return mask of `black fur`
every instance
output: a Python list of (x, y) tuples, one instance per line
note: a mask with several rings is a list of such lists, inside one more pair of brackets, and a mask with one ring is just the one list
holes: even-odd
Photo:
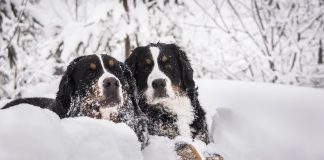
[(143, 111), (148, 118), (149, 119), (148, 126), (148, 130), (150, 135), (165, 136), (166, 136), (171, 139), (175, 138), (178, 134), (179, 136), (179, 131), (176, 125), (175, 124), (177, 120), (177, 115), (173, 113), (167, 109), (159, 105), (156, 105), (152, 106), (146, 103), (145, 102), (144, 100), (140, 100), (139, 104), (143, 110)]
[(153, 67), (153, 64), (146, 65), (144, 60), (152, 58), (149, 48), (152, 46), (157, 47), (161, 50), (159, 56), (165, 55), (169, 57), (167, 63), (159, 62), (159, 68), (171, 81), (172, 85), (176, 86), (189, 98), (194, 111), (194, 119), (190, 127), (192, 135), (192, 138), (197, 138), (209, 144), (209, 141), (207, 125), (205, 116), (206, 114), (198, 100), (198, 94), (193, 77), (193, 70), (187, 57), (185, 52), (176, 45), (174, 44), (169, 44), (157, 43), (135, 48), (130, 56), (126, 59), (125, 63), (129, 66), (136, 80), (136, 82), (139, 92), (139, 104), (142, 110), (147, 116), (149, 120), (148, 124), (149, 134), (153, 135), (166, 136), (172, 139), (180, 133), (175, 123), (179, 117), (161, 104), (154, 105), (148, 104), (144, 93), (148, 87), (147, 83), (147, 79)]
[(20, 104), (23, 104), (24, 103), (33, 105), (38, 106), (41, 108), (47, 108), (56, 102), (55, 101), (55, 100), (51, 98), (35, 97), (36, 98), (31, 98), (17, 99), (8, 103), (0, 109), (6, 109), (13, 106)]
[(55, 101), (56, 103), (52, 106), (51, 110), (58, 114), (60, 118), (64, 118), (69, 116), (67, 114), (71, 106), (71, 97), (72, 99), (74, 92), (75, 94), (75, 85), (72, 78), (72, 75), (76, 65), (79, 61), (85, 58), (85, 56), (80, 56), (72, 61), (68, 66), (65, 72), (64, 73), (59, 85), (59, 89), (56, 95)]
[[(60, 118), (80, 116), (87, 116), (95, 118), (101, 118), (101, 114), (97, 115), (101, 106), (101, 102), (96, 99), (96, 94), (101, 87), (97, 87), (99, 79), (104, 73), (104, 69), (111, 74), (118, 78), (124, 95), (124, 104), (118, 108), (117, 114), (112, 121), (117, 122), (123, 122), (130, 126), (135, 132), (142, 143), (142, 148), (146, 145), (148, 140), (146, 135), (147, 129), (147, 120), (138, 106), (135, 80), (132, 76), (131, 72), (127, 66), (111, 57), (107, 55), (100, 55), (104, 61), (104, 66), (101, 66), (100, 60), (97, 55), (89, 55), (87, 56), (82, 56), (75, 59), (69, 64), (60, 82), (58, 91), (55, 99), (43, 98), (27, 98), (15, 100), (5, 105), (4, 109), (8, 108), (17, 104), (26, 103), (49, 109), (56, 113)], [(95, 69), (89, 69), (90, 64), (94, 64), (96, 65)], [(107, 62), (111, 60), (113, 61), (114, 65), (110, 66)], [(90, 101), (90, 103), (85, 103), (85, 101)]]

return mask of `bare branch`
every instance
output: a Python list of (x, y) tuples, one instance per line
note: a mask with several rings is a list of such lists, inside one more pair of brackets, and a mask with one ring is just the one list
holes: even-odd
[(252, 35), (247, 28), (242, 19), (240, 15), (235, 8), (231, 2), (231, 0), (227, 0), (228, 3), (234, 13), (238, 19), (241, 25), (245, 31), (245, 32), (252, 41), (257, 47), (261, 49), (262, 52), (263, 53), (264, 53), (262, 48), (260, 46), (260, 45)]
[(198, 0), (194, 0), (194, 1), (205, 14), (210, 18), (217, 27), (223, 31), (227, 33), (229, 33), (229, 31), (222, 27), (212, 15), (211, 16), (209, 12), (207, 12), (207, 11), (201, 4), (196, 1)]

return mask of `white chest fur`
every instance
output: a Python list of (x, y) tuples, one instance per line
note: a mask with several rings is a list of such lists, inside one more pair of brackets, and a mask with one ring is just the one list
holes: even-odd
[(194, 119), (194, 112), (189, 98), (184, 96), (179, 96), (181, 97), (177, 97), (171, 100), (164, 101), (163, 105), (168, 108), (174, 113), (178, 116), (177, 123), (176, 123), (178, 127), (180, 135), (186, 137), (191, 137), (191, 132), (190, 125)]
[(117, 107), (119, 106), (113, 106), (115, 107), (110, 107), (100, 108), (99, 110), (102, 117), (102, 119), (110, 120), (112, 114), (117, 113)]

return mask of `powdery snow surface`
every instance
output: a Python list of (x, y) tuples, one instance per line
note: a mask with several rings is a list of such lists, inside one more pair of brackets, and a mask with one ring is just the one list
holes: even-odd
[[(324, 144), (324, 109), (323, 105), (324, 91), (317, 89), (248, 82), (242, 82), (200, 79), (196, 81), (199, 88), (201, 106), (205, 108), (212, 139), (216, 142), (206, 146), (198, 141), (192, 143), (201, 154), (206, 150), (219, 153), (227, 160), (255, 160), (292, 159), (296, 160), (303, 159), (319, 160), (324, 158), (323, 148)], [(0, 110), (0, 159), (70, 159), (130, 159), (177, 159), (176, 154), (173, 150), (175, 141), (191, 141), (180, 137), (175, 140), (155, 136), (151, 137), (151, 144), (141, 152), (140, 145), (134, 133), (125, 124), (115, 124), (111, 122), (82, 117), (78, 118), (69, 118), (61, 120), (52, 112), (27, 105), (22, 105), (6, 110)], [(36, 93), (34, 87), (26, 88), (23, 92), (24, 97), (45, 95), (52, 98), (55, 94), (56, 82), (49, 84), (39, 84)], [(0, 101), (1, 106), (8, 101)]]
[(142, 156), (139, 143), (135, 134), (129, 127), (124, 124), (115, 124), (115, 123), (103, 120), (97, 120), (85, 117), (73, 118), (69, 118), (60, 120), (58, 116), (51, 111), (24, 104), (5, 110), (0, 111), (0, 160), (45, 160), (85, 160), (94, 159), (98, 160), (103, 159), (114, 159), (118, 160), (129, 159), (129, 157), (136, 159), (142, 159)]
[(234, 160), (260, 160), (286, 159), (303, 160), (308, 159), (317, 160), (324, 159), (324, 154), (323, 150), (324, 142), (324, 91), (317, 89), (267, 84), (260, 83), (206, 80), (199, 80), (198, 82), (200, 97), (200, 101), (207, 111), (207, 118), (211, 129), (210, 131), (215, 143), (207, 147), (211, 150), (214, 150), (223, 155), (225, 159)]
[(145, 159), (148, 160), (177, 160), (177, 156), (175, 151), (174, 150), (174, 141), (166, 137), (152, 136), (150, 138), (150, 145), (143, 150), (143, 154), (145, 155)]

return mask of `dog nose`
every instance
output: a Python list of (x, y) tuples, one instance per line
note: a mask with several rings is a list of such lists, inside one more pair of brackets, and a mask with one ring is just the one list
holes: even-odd
[(157, 79), (152, 82), (152, 87), (155, 89), (162, 89), (166, 87), (166, 83), (165, 79)]
[(108, 78), (107, 78), (103, 80), (103, 86), (104, 88), (109, 90), (113, 89), (117, 89), (119, 86), (119, 82), (116, 78), (112, 77)]

